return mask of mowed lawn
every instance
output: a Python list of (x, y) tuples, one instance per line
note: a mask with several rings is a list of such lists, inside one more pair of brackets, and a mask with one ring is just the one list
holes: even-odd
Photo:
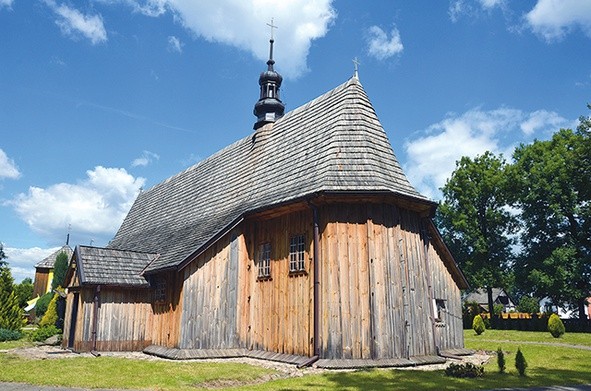
[[(382, 369), (351, 371), (331, 371), (315, 374), (300, 372), (301, 376), (285, 378), (284, 374), (271, 369), (231, 362), (167, 361), (137, 360), (108, 357), (85, 357), (37, 360), (26, 359), (7, 353), (0, 353), (0, 381), (21, 382), (43, 385), (58, 385), (74, 387), (146, 390), (189, 390), (212, 389), (253, 390), (467, 390), (553, 385), (591, 384), (591, 334), (568, 333), (556, 340), (548, 333), (489, 330), (477, 337), (472, 330), (465, 330), (466, 348), (495, 352), (499, 346), (506, 354), (507, 370), (505, 374), (498, 373), (495, 356), (485, 367), (485, 377), (477, 379), (458, 379), (446, 377), (442, 371), (425, 371)], [(514, 366), (515, 353), (520, 346), (528, 363), (527, 377), (519, 377)], [(9, 345), (0, 344), (0, 349), (7, 349)]]

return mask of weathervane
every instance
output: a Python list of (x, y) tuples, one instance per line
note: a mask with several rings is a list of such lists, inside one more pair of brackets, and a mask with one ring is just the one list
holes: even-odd
[(352, 61), (354, 64), (354, 77), (357, 78), (358, 78), (358, 67), (360, 64), (357, 57), (355, 57)]
[(269, 24), (268, 22), (267, 24), (271, 29), (271, 40), (275, 39), (273, 37), (273, 30), (279, 28), (275, 25), (274, 24), (274, 20), (275, 19), (271, 18), (271, 23)]

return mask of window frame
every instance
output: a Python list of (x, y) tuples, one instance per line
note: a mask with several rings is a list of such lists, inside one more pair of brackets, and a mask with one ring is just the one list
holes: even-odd
[(289, 241), (289, 275), (295, 275), (306, 274), (306, 261), (305, 257), (306, 249), (306, 238), (305, 234), (298, 234), (290, 236)]
[(271, 280), (271, 242), (266, 242), (260, 244), (258, 248), (257, 263), (257, 280)]
[(156, 277), (154, 281), (154, 293), (153, 291), (154, 298), (154, 302), (157, 303), (161, 303), (166, 301), (167, 297), (167, 282), (166, 278), (162, 277)]

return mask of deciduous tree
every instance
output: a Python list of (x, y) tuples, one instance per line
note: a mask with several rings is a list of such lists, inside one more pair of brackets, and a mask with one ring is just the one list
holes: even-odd
[(549, 297), (554, 305), (578, 308), (580, 314), (584, 314), (584, 299), (589, 296), (591, 288), (591, 195), (590, 182), (591, 170), (589, 122), (582, 119), (577, 132), (567, 129), (563, 129), (554, 134), (551, 140), (539, 141), (518, 147), (514, 154), (514, 163), (511, 176), (515, 185), (515, 198), (524, 227), (521, 236), (521, 250), (516, 269), (521, 289), (540, 297)]
[(511, 283), (510, 267), (513, 257), (511, 249), (514, 240), (512, 236), (516, 227), (517, 220), (508, 207), (508, 185), (506, 173), (507, 165), (502, 157), (488, 152), (473, 159), (464, 157), (456, 164), (456, 168), (442, 189), (444, 198), (438, 210), (437, 221), (443, 236), (472, 287), (488, 287), (489, 310), (492, 316), (492, 287), (507, 288)]

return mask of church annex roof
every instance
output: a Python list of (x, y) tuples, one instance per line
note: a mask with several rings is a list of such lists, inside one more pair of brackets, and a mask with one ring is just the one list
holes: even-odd
[(80, 245), (76, 247), (74, 258), (77, 265), (81, 284), (86, 285), (109, 285), (143, 287), (148, 287), (149, 283), (141, 274), (146, 266), (157, 258), (157, 254), (139, 252), (137, 251), (126, 251)]
[(68, 257), (68, 261), (69, 260), (73, 252), (72, 248), (68, 245), (65, 245), (35, 265), (36, 268), (41, 268), (52, 269), (54, 266), (56, 259), (56, 258), (61, 252), (65, 252)]
[(301, 199), (326, 192), (384, 192), (410, 198), (416, 202), (431, 205), (435, 205), (416, 191), (406, 178), (393, 152), (391, 145), (359, 80), (355, 77), (309, 103), (286, 114), (276, 122), (259, 128), (250, 136), (236, 142), (197, 164), (140, 194), (108, 248), (159, 253), (159, 258), (148, 266), (147, 272), (177, 267), (188, 257), (235, 223), (247, 212)]

